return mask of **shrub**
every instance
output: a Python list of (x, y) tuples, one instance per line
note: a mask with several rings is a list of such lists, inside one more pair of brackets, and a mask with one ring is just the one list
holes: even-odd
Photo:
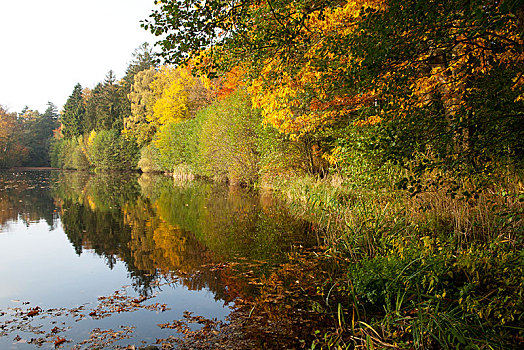
[(163, 170), (160, 165), (159, 156), (159, 152), (157, 148), (152, 144), (143, 147), (140, 152), (140, 159), (138, 162), (138, 167), (141, 171), (146, 173), (151, 172), (157, 172)]
[(250, 99), (244, 89), (239, 89), (225, 99), (201, 111), (196, 116), (201, 119), (201, 128), (198, 140), (198, 165), (202, 173), (217, 180), (228, 180), (233, 183), (241, 183), (248, 184), (256, 182), (258, 178), (259, 165), (258, 142), (261, 126), (261, 117), (259, 112), (252, 109)]
[(139, 151), (138, 147), (133, 139), (129, 140), (121, 135), (117, 130), (102, 130), (93, 137), (88, 147), (88, 154), (89, 160), (94, 167), (98, 169), (110, 170), (127, 170), (136, 169), (139, 156)]
[(151, 148), (156, 149), (158, 165), (162, 170), (171, 172), (175, 169), (183, 165), (194, 171), (195, 165), (195, 136), (198, 132), (197, 121), (193, 119), (180, 122), (172, 122), (160, 128), (155, 135)]

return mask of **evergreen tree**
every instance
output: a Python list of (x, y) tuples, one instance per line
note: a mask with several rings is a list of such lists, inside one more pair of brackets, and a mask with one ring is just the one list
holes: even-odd
[(129, 103), (127, 99), (127, 94), (123, 86), (118, 83), (113, 71), (109, 71), (103, 82), (96, 85), (86, 102), (86, 117), (84, 123), (84, 132), (88, 132), (92, 130), (109, 130), (113, 129), (120, 130), (123, 128), (123, 118), (129, 114)]
[(53, 134), (53, 130), (58, 127), (58, 112), (56, 106), (48, 101), (48, 107), (43, 115), (36, 111), (31, 110), (28, 108), (24, 108), (24, 113), (19, 115), (18, 122), (20, 125), (20, 139), (23, 146), (28, 152), (27, 158), (19, 165), (30, 166), (50, 166), (49, 150), (50, 144)]
[(47, 105), (48, 106), (46, 110), (42, 116), (46, 121), (51, 122), (56, 125), (58, 121), (59, 115), (57, 106), (51, 102), (48, 102)]
[(148, 69), (155, 66), (152, 49), (146, 41), (136, 49), (132, 55), (132, 60), (129, 64), (126, 70), (126, 74), (124, 78), (124, 86), (129, 94), (131, 87), (134, 83), (134, 78), (136, 74), (140, 72)]
[(86, 114), (83, 125), (86, 132), (97, 129), (97, 122), (101, 113), (102, 97), (104, 87), (103, 87), (102, 83), (98, 83), (91, 91), (89, 96), (86, 102)]
[(78, 83), (74, 88), (73, 92), (65, 103), (61, 117), (61, 121), (63, 128), (63, 134), (65, 138), (70, 138), (81, 135), (83, 131), (83, 122), (85, 118), (85, 110), (83, 98), (82, 86)]

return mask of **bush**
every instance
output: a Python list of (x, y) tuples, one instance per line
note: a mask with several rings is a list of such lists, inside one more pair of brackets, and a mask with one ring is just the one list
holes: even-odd
[(129, 140), (121, 135), (117, 130), (103, 130), (95, 134), (88, 146), (88, 157), (91, 164), (97, 169), (110, 170), (127, 170), (136, 169), (139, 157), (139, 151), (138, 147), (133, 139)]
[(155, 135), (153, 142), (142, 155), (141, 163), (146, 168), (155, 166), (165, 171), (204, 176), (220, 181), (227, 181), (235, 183), (251, 184), (257, 182), (259, 169), (258, 139), (261, 131), (261, 118), (258, 112), (252, 110), (249, 97), (243, 88), (222, 101), (217, 102), (197, 112), (196, 117), (185, 121), (168, 123), (159, 129)]
[(143, 147), (140, 152), (140, 159), (138, 162), (138, 167), (143, 173), (163, 171), (162, 167), (160, 166), (159, 153), (158, 149), (152, 144)]
[(198, 145), (198, 161), (199, 168), (204, 175), (219, 180), (228, 180), (233, 183), (251, 184), (257, 182), (259, 167), (258, 138), (261, 128), (261, 117), (259, 112), (252, 109), (250, 99), (244, 89), (240, 89), (227, 98), (201, 111), (196, 116), (201, 119), (201, 128)]
[(319, 169), (323, 167), (320, 163), (320, 155), (312, 153), (313, 143), (310, 137), (306, 136), (298, 140), (292, 140), (287, 136), (280, 133), (272, 125), (268, 125), (260, 129), (258, 140), (258, 148), (257, 150), (260, 155), (260, 163), (261, 185), (264, 186), (269, 185), (273, 186), (276, 179), (280, 179), (305, 175), (319, 173)]
[(63, 139), (53, 139), (50, 146), (50, 161), (51, 167), (59, 168), (63, 168), (63, 159), (61, 158), (61, 154), (63, 149), (65, 140)]
[(155, 135), (151, 148), (156, 150), (157, 155), (156, 160), (161, 170), (172, 172), (176, 168), (183, 166), (188, 167), (190, 171), (196, 171), (195, 152), (196, 154), (196, 142), (195, 137), (198, 133), (198, 121), (194, 119), (190, 119), (182, 122), (173, 122), (163, 126), (159, 129)]

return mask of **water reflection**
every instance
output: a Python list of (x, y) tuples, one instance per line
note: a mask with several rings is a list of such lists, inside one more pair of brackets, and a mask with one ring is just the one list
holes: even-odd
[(262, 262), (257, 273), (261, 274), (271, 266), (281, 261), (295, 244), (312, 245), (316, 242), (308, 224), (292, 219), (270, 196), (257, 194), (241, 189), (205, 182), (174, 182), (171, 178), (159, 175), (114, 174), (100, 174), (92, 175), (74, 172), (56, 173), (52, 194), (58, 206), (63, 228), (76, 253), (80, 255), (85, 248), (103, 257), (110, 269), (119, 260), (124, 262), (137, 290), (146, 295), (152, 291), (152, 282), (163, 274), (174, 272), (190, 290), (208, 289), (218, 300), (230, 301), (240, 295), (244, 297), (253, 290), (240, 276), (231, 276), (231, 270), (215, 269), (216, 264), (238, 260)]
[(16, 172), (4, 170), (0, 172), (0, 230), (5, 230), (7, 225), (11, 222), (21, 221), (28, 225), (43, 220), (52, 228), (55, 226), (57, 217), (55, 209), (55, 205), (49, 189), (50, 183), (49, 172), (41, 171)]
[[(14, 172), (0, 172), (0, 233), (7, 233), (0, 236), (0, 276), (2, 283), (0, 290), (0, 349), (9, 347), (16, 333), (22, 337), (20, 341), (36, 340), (52, 343), (55, 338), (52, 308), (72, 308), (67, 315), (60, 314), (67, 326), (62, 334), (76, 343), (91, 337), (90, 332), (102, 327), (113, 329), (125, 325), (137, 326), (131, 343), (152, 343), (157, 339), (171, 336), (172, 331), (155, 326), (181, 318), (186, 310), (208, 318), (223, 320), (229, 311), (224, 305), (239, 298), (246, 300), (256, 294), (256, 285), (250, 283), (252, 277), (268, 273), (271, 267), (283, 261), (295, 245), (310, 246), (316, 244), (316, 236), (307, 223), (295, 220), (269, 195), (253, 193), (242, 189), (205, 182), (176, 182), (171, 178), (160, 175), (144, 175), (129, 173), (92, 174), (77, 172), (36, 171)], [(101, 299), (119, 288), (129, 289), (129, 299), (150, 295), (158, 305), (167, 305), (159, 310), (141, 309), (135, 312), (121, 312), (119, 308), (109, 319), (93, 319)], [(36, 307), (43, 312), (40, 319), (25, 316)], [(48, 333), (43, 337), (41, 327), (46, 328)], [(13, 348), (24, 348), (20, 342)], [(81, 307), (84, 315), (77, 315)]]

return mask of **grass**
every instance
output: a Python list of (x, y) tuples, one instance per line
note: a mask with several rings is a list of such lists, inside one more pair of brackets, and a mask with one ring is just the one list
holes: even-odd
[[(524, 189), (519, 180), (500, 182), (486, 189), (477, 197), (451, 197), (445, 188), (412, 196), (391, 187), (359, 188), (345, 185), (340, 176), (323, 179), (302, 176), (283, 180), (274, 184), (294, 213), (318, 224), (325, 232), (325, 248), (314, 256), (297, 257), (297, 264), (273, 275), (274, 284), (284, 283), (290, 270), (294, 270), (298, 281), (301, 275), (299, 271), (309, 264), (322, 265), (308, 270), (328, 270), (330, 274), (315, 278), (308, 277), (307, 287), (295, 291), (295, 301), (288, 299), (295, 309), (310, 308), (329, 320), (307, 339), (312, 348), (333, 349), (357, 348), (442, 349), (460, 348), (469, 349), (519, 348), (524, 345), (524, 242), (523, 225)], [(275, 289), (269, 289), (258, 302), (277, 299)]]

